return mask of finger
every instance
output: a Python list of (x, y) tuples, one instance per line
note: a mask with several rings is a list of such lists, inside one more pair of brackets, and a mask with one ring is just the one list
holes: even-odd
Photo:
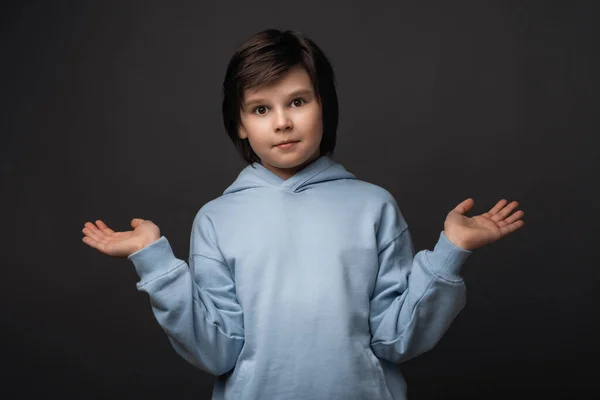
[(474, 200), (472, 198), (468, 198), (456, 206), (454, 210), (452, 211), (455, 211), (463, 215), (467, 212), (472, 208), (474, 204)]
[(134, 218), (131, 223), (131, 225), (133, 228), (137, 228), (138, 225), (145, 221), (144, 219), (138, 218)]
[(524, 211), (522, 210), (520, 210), (518, 211), (503, 221), (507, 223), (507, 224), (511, 224), (523, 217), (524, 213)]
[(106, 242), (104, 241), (98, 241), (88, 236), (87, 236), (82, 239), (82, 240), (91, 247), (92, 247), (100, 252), (104, 254), (106, 254)]
[(507, 215), (508, 215), (517, 207), (519, 203), (517, 201), (513, 201), (494, 215), (491, 219), (496, 222), (505, 219)]
[(112, 235), (113, 235), (116, 233), (111, 229), (101, 220), (97, 220), (96, 223), (99, 229), (105, 233)]
[(82, 239), (82, 241), (91, 247), (95, 247), (94, 246), (95, 241), (91, 238), (87, 236), (84, 236)]
[(105, 248), (105, 244), (97, 241), (89, 236), (82, 237), (82, 241), (91, 247), (95, 249), (104, 253)]
[(94, 240), (98, 242), (104, 242), (105, 240), (105, 235), (92, 224), (87, 222), (85, 226), (82, 230), (82, 234), (83, 233), (87, 236), (91, 237)]
[(96, 248), (98, 242), (91, 237), (89, 236), (84, 236), (82, 239), (82, 241), (91, 247)]
[(496, 204), (488, 213), (492, 216), (499, 212), (505, 205), (507, 201), (504, 198), (497, 203)]
[(84, 225), (84, 230), (86, 227), (88, 232), (95, 233), (99, 230), (98, 229), (94, 224), (90, 222), (86, 222)]
[(501, 232), (502, 236), (508, 235), (509, 234), (519, 229), (525, 225), (524, 221), (520, 220), (513, 223), (499, 228)]
[(103, 238), (107, 236), (107, 234), (105, 233), (97, 227), (94, 223), (88, 222), (84, 225), (91, 233), (95, 235), (99, 238)]

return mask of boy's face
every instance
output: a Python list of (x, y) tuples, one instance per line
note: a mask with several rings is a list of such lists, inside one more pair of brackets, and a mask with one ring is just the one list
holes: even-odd
[[(323, 131), (321, 106), (315, 95), (310, 77), (304, 68), (297, 66), (292, 68), (279, 80), (258, 90), (252, 88), (245, 90), (241, 110), (241, 122), (238, 136), (242, 139), (248, 139), (253, 150), (259, 157), (263, 166), (282, 178), (287, 179), (320, 156), (319, 148)], [(290, 145), (281, 147), (277, 145), (285, 141), (295, 142)]]

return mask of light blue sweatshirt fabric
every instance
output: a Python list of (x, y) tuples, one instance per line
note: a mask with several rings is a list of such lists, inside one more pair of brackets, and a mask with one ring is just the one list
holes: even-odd
[(133, 262), (140, 279), (136, 288), (147, 293), (156, 319), (167, 335), (175, 351), (196, 367), (216, 376), (212, 400), (291, 400), (406, 399), (406, 384), (397, 364), (430, 350), (439, 340), (466, 302), (465, 284), (458, 272), (471, 252), (454, 245), (441, 233), (433, 251), (425, 250), (415, 253), (408, 227), (393, 196), (385, 189), (358, 179), (330, 156), (322, 156), (285, 181), (258, 163), (245, 167), (224, 194), (201, 207), (193, 222), (188, 261), (178, 260), (165, 236), (127, 257)]

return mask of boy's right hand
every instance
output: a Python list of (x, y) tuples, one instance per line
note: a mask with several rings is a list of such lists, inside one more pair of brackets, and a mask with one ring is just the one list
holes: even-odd
[(131, 221), (131, 225), (134, 229), (133, 231), (119, 232), (115, 232), (106, 226), (101, 220), (97, 220), (95, 225), (90, 222), (86, 222), (82, 231), (86, 236), (82, 240), (86, 244), (109, 256), (125, 258), (152, 243), (160, 238), (160, 229), (152, 221), (135, 218)]

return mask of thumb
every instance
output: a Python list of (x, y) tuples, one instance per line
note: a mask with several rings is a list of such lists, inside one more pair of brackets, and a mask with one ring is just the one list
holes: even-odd
[(456, 206), (456, 207), (452, 210), (457, 212), (462, 215), (463, 215), (470, 210), (471, 210), (474, 205), (474, 201), (472, 198), (468, 198)]
[(133, 220), (132, 218), (131, 225), (134, 229), (135, 228), (143, 222), (146, 220), (139, 218), (134, 218)]

